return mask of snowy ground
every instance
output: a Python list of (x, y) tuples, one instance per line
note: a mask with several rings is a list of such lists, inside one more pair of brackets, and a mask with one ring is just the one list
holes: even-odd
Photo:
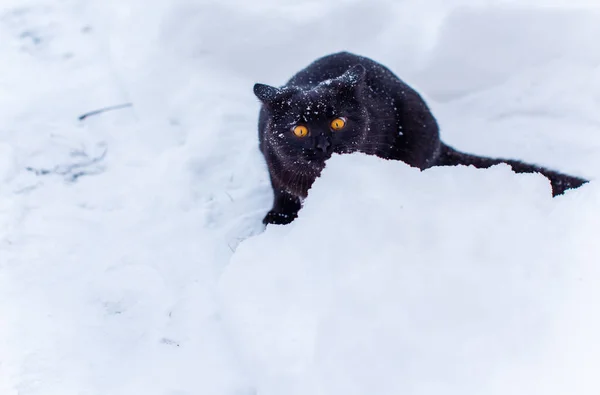
[[(553, 200), (544, 177), (512, 174), (505, 165), (486, 170), (442, 168), (419, 172), (400, 163), (357, 155), (333, 158), (312, 190), (299, 219), (289, 226), (263, 228), (260, 221), (272, 202), (265, 168), (257, 149), (256, 128), (258, 104), (251, 91), (254, 81), (278, 85), (317, 56), (343, 49), (366, 55), (387, 65), (424, 94), (440, 122), (445, 141), (463, 150), (489, 155), (519, 158), (596, 180), (600, 174), (600, 7), (595, 0), (554, 2), (469, 0), (307, 2), (263, 0), (259, 2), (182, 0), (159, 2), (136, 0), (2, 0), (0, 10), (0, 395), (127, 395), (460, 394), (597, 394), (600, 389), (600, 313), (596, 307), (600, 297), (600, 187), (594, 182)], [(99, 107), (132, 102), (133, 107), (77, 121), (79, 115)]]

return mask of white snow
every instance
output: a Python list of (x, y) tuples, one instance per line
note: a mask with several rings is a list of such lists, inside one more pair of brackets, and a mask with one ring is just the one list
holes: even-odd
[(588, 214), (600, 210), (599, 189), (591, 186), (552, 200), (548, 183), (539, 175), (514, 175), (505, 164), (484, 172), (469, 168), (419, 170), (361, 155), (333, 158), (315, 185), (299, 219), (288, 227), (273, 227), (240, 245), (220, 283), (230, 329), (263, 393), (384, 394), (532, 394), (596, 393), (598, 389), (600, 314), (597, 310), (600, 248), (595, 241), (600, 220)]
[[(595, 180), (600, 172), (600, 59), (598, 52), (600, 10), (595, 0), (546, 2), (497, 0), (357, 1), (172, 1), (112, 0), (99, 1), (3, 0), (0, 8), (0, 395), (209, 394), (222, 395), (321, 394), (598, 394), (600, 359), (599, 269), (600, 189), (594, 182), (552, 200), (548, 182), (539, 175), (515, 175), (505, 165), (482, 171), (464, 167), (420, 170), (358, 154), (333, 158), (311, 191), (299, 218), (292, 225), (263, 227), (260, 221), (272, 203), (268, 175), (257, 147), (256, 126), (259, 105), (251, 90), (255, 81), (278, 86), (315, 58), (337, 50), (347, 50), (378, 59), (423, 93), (441, 124), (443, 139), (460, 149), (487, 155), (519, 158)], [(77, 121), (86, 111), (131, 102), (134, 106)]]

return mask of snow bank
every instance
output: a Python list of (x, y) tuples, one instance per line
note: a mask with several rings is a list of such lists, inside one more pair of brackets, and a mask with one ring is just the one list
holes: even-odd
[[(497, 4), (490, 7), (469, 7), (454, 9), (442, 20), (437, 33), (437, 40), (426, 65), (417, 72), (419, 84), (433, 97), (442, 101), (500, 85), (526, 72), (555, 66), (554, 75), (564, 77), (567, 83), (575, 84), (580, 77), (573, 75), (570, 66), (579, 65), (595, 66), (600, 62), (600, 54), (593, 49), (600, 34), (600, 8), (590, 9), (555, 7), (533, 7), (523, 4), (510, 6)], [(532, 87), (520, 82), (521, 94)]]
[(600, 190), (594, 184), (552, 200), (548, 182), (540, 175), (515, 175), (504, 164), (485, 171), (466, 167), (429, 169), (423, 172), (400, 163), (357, 154), (333, 158), (311, 191), (298, 220), (288, 226), (269, 226), (263, 234), (245, 241), (236, 252), (220, 283), (227, 324), (257, 382), (260, 395), (281, 394), (532, 394), (597, 393), (600, 383), (597, 374), (600, 363), (600, 313), (597, 309), (600, 253), (597, 241), (598, 217)]

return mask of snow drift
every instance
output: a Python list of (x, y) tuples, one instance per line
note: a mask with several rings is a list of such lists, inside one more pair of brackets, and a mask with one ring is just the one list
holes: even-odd
[(298, 219), (289, 226), (269, 226), (265, 233), (242, 243), (222, 279), (221, 288), (230, 329), (257, 381), (261, 394), (367, 394), (538, 394), (594, 393), (598, 387), (600, 313), (596, 307), (598, 299), (600, 248), (597, 242), (598, 216), (588, 215), (599, 210), (599, 190), (591, 185), (552, 200), (548, 182), (540, 175), (516, 175), (504, 164), (484, 171), (466, 167), (429, 169), (423, 172), (399, 163), (358, 154), (333, 158), (315, 184)]

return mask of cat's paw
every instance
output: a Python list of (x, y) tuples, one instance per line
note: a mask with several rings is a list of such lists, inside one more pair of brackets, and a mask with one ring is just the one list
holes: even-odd
[(271, 210), (267, 214), (264, 218), (263, 221), (264, 224), (272, 224), (283, 225), (291, 223), (297, 217), (297, 213), (291, 213), (279, 212)]

